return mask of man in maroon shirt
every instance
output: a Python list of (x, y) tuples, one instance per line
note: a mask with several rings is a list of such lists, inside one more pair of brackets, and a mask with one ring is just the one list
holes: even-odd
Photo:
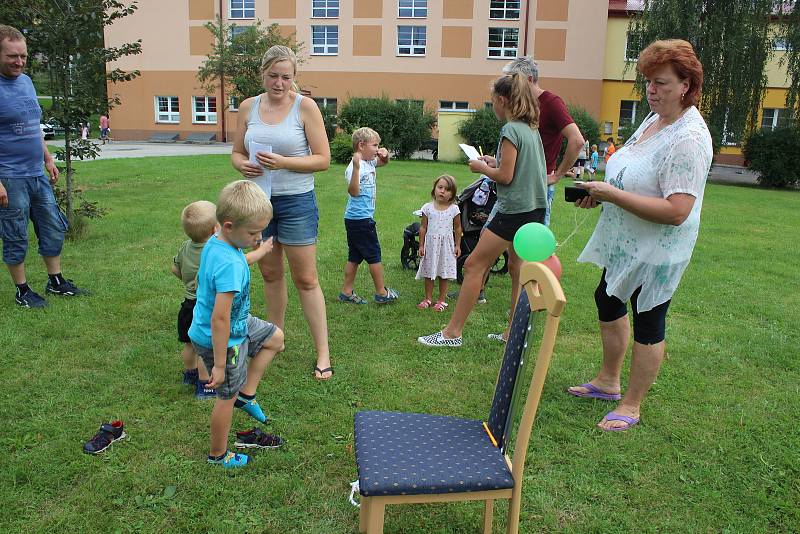
[[(538, 86), (538, 64), (529, 56), (525, 56), (514, 59), (503, 68), (503, 74), (510, 74), (519, 73), (527, 77), (532, 91), (539, 101), (540, 107), (539, 132), (541, 137), (545, 155), (548, 178), (548, 204), (544, 223), (549, 226), (551, 204), (554, 195), (555, 183), (570, 172), (584, 144), (584, 140), (578, 127), (570, 115), (563, 100), (557, 95)], [(556, 162), (563, 138), (567, 138), (567, 145), (565, 153), (560, 165), (556, 166)]]

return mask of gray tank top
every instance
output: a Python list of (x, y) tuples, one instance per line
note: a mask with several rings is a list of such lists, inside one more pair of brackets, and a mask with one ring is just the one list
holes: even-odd
[[(300, 116), (300, 103), (303, 97), (298, 93), (290, 111), (285, 119), (280, 124), (268, 124), (262, 121), (259, 112), (261, 94), (255, 97), (248, 119), (247, 128), (244, 139), (245, 147), (249, 152), (250, 141), (254, 141), (271, 146), (274, 153), (289, 157), (306, 156), (311, 153)], [(314, 189), (314, 176), (310, 173), (296, 172), (284, 169), (279, 169), (268, 172), (271, 182), (271, 196), (282, 196), (306, 193)], [(268, 178), (265, 172), (265, 176), (254, 180), (263, 189), (267, 190), (264, 183)]]

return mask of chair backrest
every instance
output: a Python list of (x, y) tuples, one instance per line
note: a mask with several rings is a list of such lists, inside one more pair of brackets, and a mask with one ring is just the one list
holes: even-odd
[[(521, 392), (523, 370), (529, 346), (534, 344), (531, 338), (534, 320), (539, 311), (545, 315), (545, 326), (536, 363), (518, 433), (513, 466), (517, 467), (517, 460), (524, 466), (524, 456), (545, 378), (551, 358), (560, 316), (566, 301), (559, 282), (548, 268), (539, 263), (526, 263), (522, 268), (520, 282), (522, 290), (516, 307), (497, 382), (487, 424), (488, 428), (502, 452), (506, 450)], [(522, 457), (516, 458), (521, 451)]]
[(521, 375), (524, 351), (527, 346), (527, 338), (532, 326), (533, 319), (529, 302), (529, 298), (526, 291), (521, 291), (506, 344), (490, 410), (487, 425), (499, 448), (504, 451), (511, 428), (513, 416), (513, 402), (518, 382), (517, 378)]

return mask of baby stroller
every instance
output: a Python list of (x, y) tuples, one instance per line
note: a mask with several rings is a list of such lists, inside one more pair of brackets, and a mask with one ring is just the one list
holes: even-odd
[[(459, 283), (463, 281), (463, 267), (467, 258), (477, 245), (481, 231), (497, 199), (495, 183), (481, 175), (480, 178), (465, 188), (457, 198), (457, 202), (460, 212), (463, 233), (461, 241), (461, 254), (457, 260), (457, 279)], [(404, 269), (418, 269), (419, 261), (418, 255), (420, 222), (415, 222), (405, 228), (403, 234), (403, 245), (400, 256), (401, 262)], [(508, 272), (508, 252), (504, 252), (497, 259), (489, 271), (494, 274), (503, 274)], [(419, 217), (423, 214), (419, 209), (412, 213)]]

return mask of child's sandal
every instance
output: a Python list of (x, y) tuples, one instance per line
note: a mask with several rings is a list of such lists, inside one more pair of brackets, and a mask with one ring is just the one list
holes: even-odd
[(418, 302), (417, 308), (420, 309), (426, 309), (430, 307), (432, 303), (431, 300), (430, 300), (426, 298), (419, 303)]
[(433, 307), (435, 311), (439, 312), (444, 311), (446, 307), (447, 309), (448, 303), (442, 301), (438, 301)]

